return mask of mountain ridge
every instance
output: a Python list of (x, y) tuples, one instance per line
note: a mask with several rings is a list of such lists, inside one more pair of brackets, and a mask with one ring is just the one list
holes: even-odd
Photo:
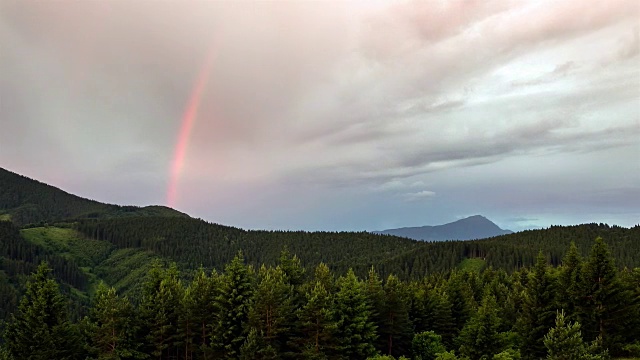
[(0, 167), (0, 220), (10, 220), (20, 226), (45, 222), (58, 221), (81, 218), (97, 218), (124, 217), (144, 215), (161, 216), (173, 216), (188, 217), (188, 215), (165, 206), (155, 205), (142, 207), (136, 206), (124, 206), (104, 203), (74, 195), (56, 187)]
[(404, 227), (371, 232), (377, 234), (398, 236), (416, 240), (427, 241), (462, 240), (471, 240), (488, 238), (503, 235), (512, 234), (513, 231), (500, 228), (494, 223), (482, 215), (475, 215), (440, 225), (431, 225), (412, 227)]
[[(547, 229), (529, 230), (477, 241), (418, 241), (403, 237), (365, 232), (290, 231), (247, 230), (213, 223), (187, 216), (163, 216), (181, 214), (171, 209), (150, 207), (142, 208), (103, 204), (78, 197), (48, 185), (5, 171), (0, 171), (0, 291), (4, 284), (18, 284), (25, 274), (35, 269), (40, 261), (47, 260), (54, 269), (54, 275), (87, 296), (100, 280), (115, 287), (120, 291), (135, 291), (156, 258), (192, 271), (201, 266), (210, 269), (220, 269), (241, 251), (248, 263), (257, 268), (264, 264), (275, 265), (283, 248), (297, 255), (305, 268), (321, 262), (341, 274), (351, 269), (360, 276), (365, 276), (374, 265), (383, 277), (393, 274), (403, 279), (417, 278), (433, 272), (468, 268), (471, 262), (477, 268), (491, 267), (510, 271), (532, 265), (542, 249), (551, 264), (558, 265), (567, 247), (573, 240), (584, 257), (596, 237), (607, 239), (619, 268), (639, 266), (640, 225), (628, 228), (593, 223), (571, 226), (553, 226)], [(480, 215), (461, 221), (478, 225), (490, 221)], [(87, 213), (87, 205), (98, 206), (98, 212)], [(34, 213), (20, 213), (25, 207), (41, 211)]]

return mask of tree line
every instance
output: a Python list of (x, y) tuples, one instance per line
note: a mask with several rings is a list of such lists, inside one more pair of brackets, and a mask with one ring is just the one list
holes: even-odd
[(68, 219), (85, 218), (99, 218), (145, 216), (182, 216), (187, 217), (187, 215), (163, 206), (150, 206), (144, 207), (107, 204), (73, 195), (52, 186), (0, 168), (0, 220), (4, 214), (13, 222), (20, 226), (40, 226), (48, 222), (61, 221)]
[(101, 220), (81, 220), (73, 224), (74, 228), (89, 238), (108, 241), (119, 248), (141, 248), (177, 262), (185, 268), (196, 268), (200, 265), (221, 269), (241, 249), (250, 265), (275, 264), (281, 250), (285, 247), (303, 259), (303, 266), (308, 267), (323, 262), (336, 272), (344, 273), (351, 267), (358, 276), (366, 276), (371, 264), (375, 264), (383, 276), (394, 274), (403, 279), (419, 279), (432, 272), (442, 272), (454, 269), (466, 258), (483, 258), (488, 266), (505, 269), (510, 272), (523, 267), (531, 267), (535, 262), (538, 248), (548, 253), (550, 264), (557, 266), (570, 243), (575, 242), (579, 252), (584, 255), (589, 252), (590, 240), (599, 236), (611, 240), (611, 249), (619, 267), (634, 267), (640, 265), (640, 226), (628, 228), (598, 224), (588, 224), (573, 226), (553, 226), (547, 229), (533, 230), (482, 240), (464, 241), (424, 242), (386, 235), (378, 235), (366, 232), (249, 231), (210, 223), (198, 219), (184, 218), (143, 217), (139, 218), (117, 218)]
[(570, 244), (558, 266), (551, 265), (549, 254), (539, 252), (533, 265), (510, 272), (489, 267), (480, 272), (458, 271), (432, 272), (418, 279), (404, 279), (392, 274), (383, 277), (375, 267), (370, 267), (365, 276), (358, 276), (351, 268), (339, 274), (322, 262), (313, 267), (304, 267), (300, 259), (286, 250), (281, 252), (276, 264), (257, 267), (248, 264), (240, 251), (219, 271), (200, 268), (191, 276), (185, 277), (176, 264), (155, 261), (143, 282), (137, 296), (129, 298), (102, 283), (92, 297), (86, 316), (77, 321), (71, 321), (67, 300), (62, 295), (46, 264), (41, 264), (27, 282), (17, 310), (4, 325), (1, 359), (288, 359), (388, 359), (405, 357), (415, 359), (600, 359), (637, 353), (640, 345), (640, 268), (619, 270), (606, 243), (599, 237), (584, 258), (575, 244)]

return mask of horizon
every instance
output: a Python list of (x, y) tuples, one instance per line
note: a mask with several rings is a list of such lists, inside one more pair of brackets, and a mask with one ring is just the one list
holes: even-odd
[(640, 22), (640, 2), (629, 0), (595, 2), (586, 7), (583, 2), (454, 1), (296, 2), (182, 2), (152, 3), (0, 1), (0, 110), (4, 125), (0, 137), (0, 167), (86, 198), (119, 205), (165, 205), (203, 220), (246, 229), (328, 231), (372, 231), (404, 227), (440, 225), (478, 214), (511, 231), (588, 223), (605, 223), (629, 228), (640, 224)]
[[(571, 224), (556, 224), (552, 223), (545, 226), (526, 228), (515, 231), (501, 226), (494, 221), (481, 214), (477, 214), (469, 215), (441, 223), (426, 224), (418, 225), (409, 225), (397, 228), (383, 229), (338, 229), (334, 230), (316, 229), (277, 228), (270, 229), (260, 228), (248, 228), (217, 222), (211, 219), (206, 219), (195, 217), (188, 213), (185, 214), (197, 220), (202, 220), (208, 223), (238, 228), (243, 230), (252, 231), (295, 231), (320, 232), (324, 231), (335, 232), (356, 232), (363, 231), (373, 233), (384, 231), (409, 228), (434, 227), (445, 225), (475, 217), (480, 217), (492, 223), (497, 226), (502, 230), (515, 232), (513, 233), (529, 230), (543, 230), (555, 226), (576, 226), (588, 224), (602, 224), (613, 227), (634, 228), (632, 227), (640, 226), (640, 222), (629, 226), (624, 226), (617, 224), (604, 223), (595, 221)], [(137, 205), (113, 203), (109, 203), (103, 202), (97, 199), (88, 198), (56, 186), (53, 184), (48, 184), (26, 175), (17, 173), (8, 169), (3, 169), (13, 173), (55, 188), (68, 194), (89, 200), (107, 204), (109, 205), (126, 206), (149, 207), (157, 206), (170, 208), (177, 211), (176, 209), (160, 204), (146, 204)]]

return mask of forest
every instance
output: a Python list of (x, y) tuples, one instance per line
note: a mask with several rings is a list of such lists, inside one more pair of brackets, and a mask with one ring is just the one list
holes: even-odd
[(640, 226), (628, 228), (595, 223), (524, 231), (482, 240), (427, 242), (365, 232), (247, 231), (204, 221), (165, 207), (136, 207), (102, 204), (0, 169), (0, 359), (304, 359), (599, 359), (640, 356)]
[(46, 262), (42, 262), (29, 277), (17, 309), (5, 322), (3, 332), (2, 359), (367, 359), (605, 359), (618, 356), (640, 356), (640, 268), (618, 270), (608, 245), (598, 237), (584, 259), (574, 242), (568, 247), (558, 266), (550, 265), (550, 257), (539, 251), (534, 265), (509, 272), (488, 267), (481, 271), (457, 270), (431, 273), (419, 279), (403, 280), (392, 274), (382, 277), (373, 265), (363, 278), (350, 269), (337, 274), (322, 262), (311, 268), (302, 266), (301, 259), (287, 251), (282, 251), (275, 265), (249, 266), (239, 251), (222, 271), (208, 271), (201, 267), (190, 276), (186, 276), (176, 264), (155, 260), (144, 278), (138, 296), (127, 297), (101, 282), (92, 296), (85, 316), (72, 320), (69, 299), (63, 295)]

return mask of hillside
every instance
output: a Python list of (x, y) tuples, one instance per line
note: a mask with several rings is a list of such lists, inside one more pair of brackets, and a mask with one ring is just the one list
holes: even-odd
[(163, 206), (148, 206), (143, 208), (135, 206), (123, 206), (106, 204), (76, 196), (52, 186), (0, 168), (0, 220), (9, 220), (19, 225), (34, 224), (79, 218), (100, 218), (138, 216), (187, 216), (187, 215)]
[(406, 227), (373, 232), (375, 233), (393, 235), (417, 240), (430, 241), (457, 240), (467, 240), (480, 239), (513, 233), (511, 231), (502, 229), (488, 219), (480, 215), (476, 215), (445, 224), (433, 226)]
[[(283, 248), (297, 255), (304, 267), (313, 267), (322, 261), (337, 273), (344, 273), (352, 267), (358, 276), (365, 276), (373, 265), (384, 276), (395, 274), (403, 279), (418, 279), (432, 273), (463, 269), (480, 270), (490, 266), (510, 272), (532, 264), (541, 249), (552, 265), (558, 265), (570, 242), (575, 242), (581, 254), (585, 255), (596, 237), (602, 237), (608, 244), (619, 268), (640, 266), (640, 226), (625, 228), (600, 224), (588, 224), (573, 226), (554, 226), (548, 229), (526, 231), (477, 241), (422, 242), (390, 235), (381, 235), (363, 232), (249, 231), (194, 219), (163, 207), (132, 208), (104, 204), (77, 197), (50, 186), (4, 171), (2, 183), (11, 185), (11, 197), (9, 187), (2, 187), (4, 215), (10, 215), (12, 222), (2, 222), (0, 261), (0, 286), (20, 287), (25, 275), (34, 270), (40, 260), (46, 260), (52, 264), (56, 276), (81, 304), (100, 280), (124, 292), (135, 292), (155, 257), (175, 263), (188, 274), (200, 266), (220, 270), (241, 250), (248, 263), (257, 268), (263, 264), (275, 265)], [(43, 210), (28, 216), (18, 210), (30, 206)], [(21, 225), (34, 222), (49, 223), (45, 226)], [(157, 212), (171, 216), (154, 216)], [(57, 221), (62, 218), (73, 220)]]

